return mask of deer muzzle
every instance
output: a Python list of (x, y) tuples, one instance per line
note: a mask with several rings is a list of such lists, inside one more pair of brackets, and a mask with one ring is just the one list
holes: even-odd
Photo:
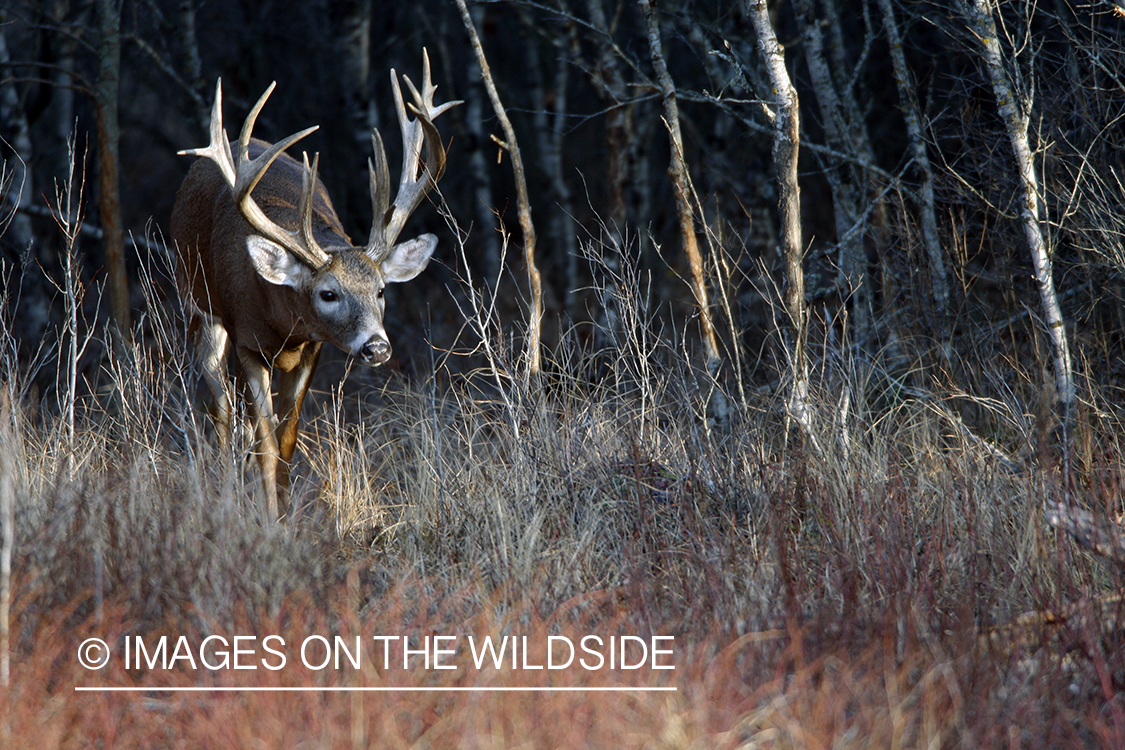
[(376, 336), (368, 340), (360, 349), (357, 356), (365, 365), (374, 366), (385, 363), (390, 358), (392, 350), (388, 341), (384, 338)]

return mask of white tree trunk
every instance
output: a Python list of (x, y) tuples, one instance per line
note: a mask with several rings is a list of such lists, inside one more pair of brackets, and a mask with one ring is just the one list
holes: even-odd
[[(853, 165), (832, 160), (825, 172), (831, 188), (842, 284), (841, 295), (850, 310), (849, 328), (852, 339), (864, 349), (871, 340), (871, 285), (868, 279), (864, 240), (865, 233), (859, 229), (864, 216), (861, 206), (865, 182), (862, 172)], [(858, 138), (854, 138), (856, 113), (849, 111), (839, 91), (826, 55), (820, 19), (814, 13), (811, 0), (793, 0), (804, 44), (805, 56), (828, 147), (868, 164), (872, 163), (874, 157), (865, 152)]]
[(645, 20), (651, 58), (664, 102), (665, 124), (669, 133), (671, 157), (671, 175), (682, 237), (692, 276), (692, 286), (700, 318), (701, 332), (705, 350), (706, 370), (713, 383), (708, 405), (710, 415), (720, 427), (729, 423), (729, 408), (724, 393), (717, 383), (722, 360), (713, 323), (702, 257), (694, 227), (694, 214), (691, 203), (688, 174), (684, 154), (676, 92), (664, 59), (658, 19), (650, 0), (638, 0)]
[(785, 65), (784, 51), (778, 42), (771, 24), (766, 0), (747, 0), (747, 10), (757, 38), (759, 51), (767, 71), (774, 96), (772, 107), (774, 135), (772, 151), (778, 188), (782, 246), (786, 264), (785, 306), (792, 331), (791, 349), (788, 353), (791, 370), (791, 387), (788, 406), (790, 417), (795, 419), (815, 445), (810, 407), (808, 402), (809, 382), (806, 347), (807, 335), (807, 318), (802, 261), (804, 251), (800, 218), (800, 198), (797, 167), (800, 140), (798, 98)]
[(1061, 404), (1068, 407), (1074, 399), (1074, 386), (1065, 323), (1054, 285), (1051, 256), (1042, 229), (1037, 178), (1028, 136), (1028, 115), (1017, 98), (1005, 69), (994, 17), (995, 6), (993, 0), (971, 0), (963, 6), (971, 30), (981, 44), (981, 52), (990, 77), (999, 112), (1005, 124), (1019, 174), (1022, 192), (1020, 218), (1034, 266), (1034, 275), (1038, 286), (1054, 354), (1057, 397)]

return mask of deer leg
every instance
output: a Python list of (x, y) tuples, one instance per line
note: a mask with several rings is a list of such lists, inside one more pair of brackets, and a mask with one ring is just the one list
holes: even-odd
[(300, 413), (317, 364), (322, 346), (322, 342), (309, 342), (303, 348), (297, 365), (287, 372), (279, 372), (276, 379), (277, 389), (276, 412), (280, 420), (275, 430), (275, 437), (279, 447), (280, 463), (278, 481), (282, 489), (287, 492), (289, 484), (289, 472), (297, 441)]
[(228, 333), (218, 320), (209, 316), (199, 316), (193, 322), (192, 328), (196, 328), (196, 350), (198, 359), (202, 367), (202, 375), (213, 396), (213, 417), (216, 433), (217, 442), (221, 450), (227, 450), (229, 446), (231, 423), (231, 404), (227, 374), (227, 362), (230, 345)]
[(270, 367), (259, 353), (239, 347), (236, 351), (243, 381), (245, 385), (258, 441), (257, 454), (260, 466), (262, 485), (269, 511), (277, 519), (280, 514), (277, 480), (279, 461), (279, 450), (274, 431), (277, 420), (273, 410), (270, 380)]

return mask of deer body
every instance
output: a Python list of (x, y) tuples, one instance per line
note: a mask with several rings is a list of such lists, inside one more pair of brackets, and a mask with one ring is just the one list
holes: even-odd
[[(317, 173), (317, 161), (300, 163), (281, 152), (315, 127), (272, 144), (250, 139), (254, 121), (272, 88), (265, 93), (245, 122), (235, 156), (222, 129), (220, 87), (212, 114), (210, 147), (183, 152), (207, 157), (194, 164), (179, 191), (172, 213), (171, 229), (177, 256), (177, 281), (190, 318), (189, 332), (193, 337), (205, 380), (214, 395), (216, 432), (221, 446), (230, 439), (231, 404), (227, 383), (228, 358), (232, 350), (254, 424), (264, 492), (270, 512), (277, 517), (288, 483), (288, 468), (296, 447), (300, 411), (325, 340), (370, 366), (389, 360), (391, 349), (385, 328), (383, 290), (386, 284), (407, 281), (425, 269), (438, 240), (431, 233), (395, 245), (399, 230), (443, 171), (445, 155), (432, 119), (458, 102), (434, 106), (427, 57), (422, 95), (406, 80), (415, 100), (415, 120), (409, 120), (392, 70), (404, 146), (403, 176), (394, 204), (390, 202), (388, 168), (379, 132), (372, 135), (376, 162), (370, 166), (374, 222), (367, 246), (353, 246)], [(420, 176), (422, 146), (426, 146), (426, 164)]]

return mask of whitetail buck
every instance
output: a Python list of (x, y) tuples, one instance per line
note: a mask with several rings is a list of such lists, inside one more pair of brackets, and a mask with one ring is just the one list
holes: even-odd
[(427, 266), (438, 239), (430, 233), (396, 245), (402, 226), (444, 171), (445, 151), (433, 120), (460, 101), (435, 105), (428, 57), (424, 51), (422, 92), (403, 76), (415, 102), (410, 107), (416, 119), (409, 119), (395, 71), (391, 74), (404, 150), (402, 173), (395, 201), (391, 204), (389, 168), (380, 133), (373, 132), (374, 165), (368, 160), (374, 220), (366, 246), (353, 247), (317, 174), (318, 156), (301, 164), (281, 152), (316, 129), (312, 127), (272, 144), (250, 139), (255, 120), (274, 87), (270, 86), (246, 118), (234, 155), (222, 125), (221, 81), (217, 86), (210, 126), (210, 146), (179, 153), (205, 157), (194, 164), (179, 191), (172, 213), (171, 230), (177, 254), (177, 279), (191, 319), (189, 327), (214, 401), (216, 431), (221, 447), (230, 441), (231, 405), (227, 387), (227, 356), (233, 347), (237, 377), (244, 387), (258, 442), (262, 484), (270, 512), (277, 517), (288, 488), (289, 464), (295, 451), (301, 407), (324, 341), (329, 341), (368, 365), (380, 365), (390, 357), (391, 349), (385, 328), (383, 291), (386, 284), (411, 280)]

